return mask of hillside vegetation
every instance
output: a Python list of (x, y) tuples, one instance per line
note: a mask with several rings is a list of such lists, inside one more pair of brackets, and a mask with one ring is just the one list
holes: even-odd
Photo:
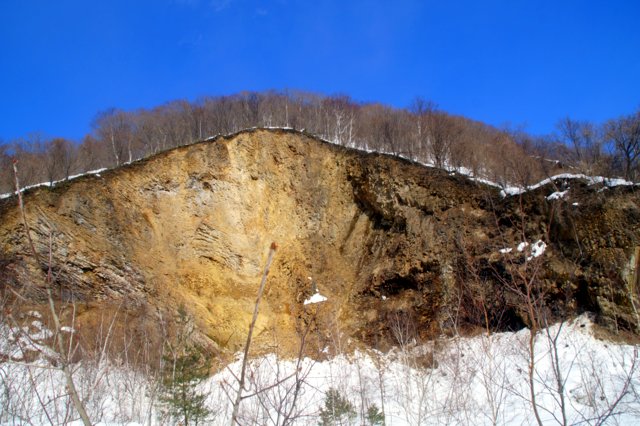
[(392, 108), (378, 103), (359, 103), (345, 96), (324, 96), (301, 92), (244, 92), (236, 95), (217, 97), (204, 97), (194, 102), (176, 101), (150, 109), (127, 111), (114, 108), (98, 113), (92, 125), (92, 131), (78, 144), (62, 137), (48, 137), (36, 133), (21, 139), (0, 144), (0, 193), (13, 189), (11, 158), (20, 160), (20, 177), (23, 185), (62, 180), (79, 173), (97, 169), (113, 167), (216, 135), (231, 134), (251, 127), (284, 127), (306, 131), (340, 145), (395, 155), (440, 167), (464, 168), (477, 177), (486, 178), (498, 183), (525, 186), (557, 173), (561, 169), (566, 172), (638, 179), (640, 154), (640, 111), (602, 123), (592, 123), (565, 118), (559, 121), (557, 135), (534, 136), (517, 129), (499, 129), (440, 110), (435, 103), (421, 98), (415, 99), (407, 109)]

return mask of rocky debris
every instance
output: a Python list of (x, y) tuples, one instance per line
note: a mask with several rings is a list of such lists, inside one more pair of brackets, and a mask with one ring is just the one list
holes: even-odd
[[(590, 311), (611, 330), (637, 330), (632, 296), (637, 298), (640, 199), (634, 186), (606, 187), (576, 180), (550, 183), (518, 196), (502, 197), (498, 189), (459, 176), (389, 156), (344, 149), (295, 131), (255, 130), (175, 149), (95, 177), (82, 178), (60, 187), (31, 189), (25, 196), (27, 214), (42, 263), (37, 266), (30, 256), (15, 199), (0, 200), (0, 242), (4, 272), (11, 270), (13, 287), (38, 286), (38, 273), (47, 270), (49, 250), (61, 300), (86, 303), (85, 316), (109, 304), (171, 318), (178, 305), (186, 306), (202, 338), (218, 348), (238, 349), (243, 343), (270, 241), (277, 241), (280, 247), (272, 268), (257, 327), (256, 345), (266, 348), (277, 344), (283, 352), (295, 353), (300, 328), (312, 324), (318, 348), (338, 335), (381, 347), (398, 343), (393, 330), (398, 318), (411, 322), (415, 339), (468, 328), (490, 326), (497, 329), (513, 329), (529, 324), (517, 292), (525, 277), (535, 279), (537, 293), (546, 300), (545, 314), (550, 320)], [(307, 280), (310, 275), (327, 299), (324, 303), (303, 305), (312, 294)], [(533, 257), (531, 248), (546, 244), (544, 251)], [(516, 250), (524, 242), (531, 245), (528, 249)]]

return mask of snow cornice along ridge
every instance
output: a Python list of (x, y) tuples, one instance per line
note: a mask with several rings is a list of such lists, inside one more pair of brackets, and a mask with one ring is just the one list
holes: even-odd
[(636, 186), (640, 187), (640, 183), (636, 183), (618, 178), (609, 178), (601, 176), (590, 176), (582, 174), (573, 174), (565, 173), (552, 176), (537, 183), (526, 187), (507, 186), (502, 188), (500, 196), (505, 197), (524, 194), (524, 193), (535, 190), (539, 188), (552, 183), (558, 180), (579, 180), (586, 181), (589, 185), (602, 184), (604, 187), (609, 188), (620, 186)]
[[(485, 178), (475, 176), (470, 170), (463, 167), (459, 168), (446, 165), (440, 169), (463, 176), (474, 182), (493, 187), (500, 190), (500, 195), (504, 198), (516, 195), (521, 195), (527, 192), (532, 191), (560, 179), (571, 180), (582, 180), (587, 181), (589, 185), (600, 184), (608, 188), (619, 186), (636, 186), (640, 187), (640, 183), (636, 183), (618, 178), (610, 178), (599, 176), (590, 176), (583, 174), (575, 174), (565, 173), (552, 176), (532, 185), (527, 186), (503, 185)], [(196, 145), (205, 142), (211, 142), (220, 139), (228, 140), (245, 133), (250, 133), (258, 131), (278, 131), (306, 136), (321, 142), (367, 154), (376, 154), (387, 155), (427, 167), (437, 168), (433, 162), (421, 162), (403, 155), (388, 152), (365, 149), (355, 146), (346, 146), (313, 133), (309, 132), (304, 129), (300, 130), (285, 126), (281, 127), (268, 126), (270, 127), (255, 127), (247, 128), (226, 134), (216, 134), (188, 144), (176, 146), (168, 150)], [(112, 168), (102, 168), (70, 176), (66, 179), (29, 185), (21, 188), (21, 192), (41, 187), (54, 187), (58, 184), (71, 181), (84, 176), (94, 175), (100, 178), (100, 173), (117, 169), (144, 159), (150, 158), (157, 154), (137, 159)], [(0, 199), (5, 199), (17, 194), (13, 191), (8, 193), (0, 194)]]

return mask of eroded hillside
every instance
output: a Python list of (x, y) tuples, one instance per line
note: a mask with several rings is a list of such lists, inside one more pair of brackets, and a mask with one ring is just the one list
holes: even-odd
[[(636, 187), (608, 188), (578, 180), (558, 181), (518, 197), (500, 198), (499, 190), (459, 176), (392, 157), (345, 149), (294, 131), (255, 130), (179, 148), (130, 165), (49, 188), (32, 189), (25, 195), (26, 214), (41, 262), (38, 266), (30, 253), (15, 197), (2, 201), (0, 232), (4, 294), (20, 294), (35, 300), (29, 309), (43, 300), (44, 277), (51, 251), (56, 295), (62, 302), (75, 302), (77, 328), (89, 332), (106, 316), (118, 311), (120, 324), (142, 333), (167, 327), (183, 304), (199, 330), (198, 340), (221, 350), (237, 350), (244, 341), (269, 245), (273, 241), (279, 244), (258, 319), (256, 348), (277, 347), (294, 354), (298, 333), (310, 323), (317, 348), (338, 340), (385, 347), (394, 343), (393, 323), (410, 322), (419, 336), (425, 338), (458, 329), (488, 325), (498, 329), (517, 328), (529, 324), (517, 288), (531, 278), (550, 319), (585, 311), (594, 312), (601, 323), (613, 330), (635, 330), (636, 318), (632, 297), (637, 297), (640, 236), (640, 198)], [(329, 300), (315, 305), (303, 305), (315, 286)], [(530, 251), (536, 241), (545, 242), (546, 250), (537, 257)], [(569, 189), (562, 199), (546, 199), (553, 192)], [(519, 252), (518, 245), (526, 240), (530, 245)]]

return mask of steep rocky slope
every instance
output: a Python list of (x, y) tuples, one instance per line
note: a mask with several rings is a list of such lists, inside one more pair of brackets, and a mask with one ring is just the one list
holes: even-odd
[[(15, 197), (0, 201), (0, 264), (4, 294), (25, 294), (37, 303), (43, 300), (43, 277), (51, 251), (57, 296), (62, 302), (75, 302), (77, 328), (91, 330), (118, 311), (120, 324), (144, 333), (167, 328), (180, 305), (184, 305), (196, 324), (200, 341), (220, 349), (238, 350), (244, 339), (269, 245), (273, 240), (279, 244), (257, 324), (257, 347), (295, 351), (298, 332), (310, 324), (315, 345), (362, 342), (383, 347), (395, 343), (393, 330), (401, 323), (411, 326), (417, 336), (425, 338), (453, 330), (486, 325), (501, 329), (524, 327), (529, 321), (517, 290), (530, 281), (546, 301), (544, 312), (551, 319), (587, 310), (595, 313), (600, 322), (613, 330), (635, 330), (636, 316), (631, 297), (637, 295), (640, 236), (640, 199), (637, 188), (592, 186), (581, 180), (559, 180), (518, 197), (501, 198), (498, 190), (463, 177), (388, 156), (348, 150), (290, 130), (253, 130), (176, 149), (100, 175), (86, 176), (56, 187), (31, 190), (25, 195), (26, 213), (42, 263), (38, 266), (30, 256)], [(303, 305), (315, 286), (328, 300), (318, 305)], [(534, 258), (530, 249), (538, 239), (548, 244), (543, 254)], [(563, 199), (547, 200), (549, 193), (570, 188)], [(525, 240), (532, 245), (518, 253), (517, 246)]]

